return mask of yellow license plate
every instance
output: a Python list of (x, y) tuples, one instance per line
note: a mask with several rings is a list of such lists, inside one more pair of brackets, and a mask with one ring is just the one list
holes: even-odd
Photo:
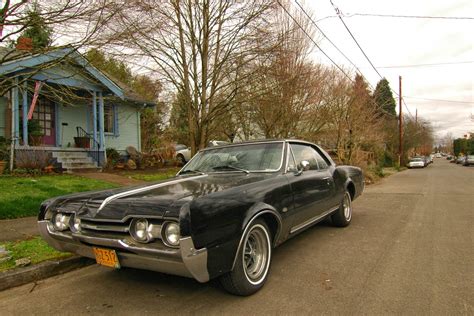
[(120, 268), (120, 264), (116, 253), (115, 250), (104, 249), (100, 248), (95, 248), (94, 246), (93, 250), (95, 255), (96, 261), (98, 264), (110, 267), (116, 268)]

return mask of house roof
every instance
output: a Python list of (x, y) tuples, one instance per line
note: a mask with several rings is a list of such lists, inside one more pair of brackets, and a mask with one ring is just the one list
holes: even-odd
[[(155, 105), (156, 101), (145, 100), (126, 85), (113, 78), (108, 74), (95, 68), (86, 58), (74, 49), (70, 47), (60, 48), (37, 54), (33, 54), (26, 52), (0, 47), (0, 61), (7, 60), (0, 63), (0, 76), (9, 75), (22, 72), (26, 69), (30, 69), (40, 65), (49, 63), (66, 58), (73, 61), (80, 66), (85, 69), (90, 76), (113, 93), (113, 95), (123, 100), (127, 100), (145, 106)], [(50, 79), (51, 74), (43, 75), (46, 80)], [(65, 75), (63, 80), (74, 80)], [(83, 82), (78, 86), (83, 88)]]

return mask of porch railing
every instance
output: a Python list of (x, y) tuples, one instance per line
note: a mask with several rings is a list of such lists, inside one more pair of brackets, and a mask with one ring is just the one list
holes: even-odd
[(90, 157), (96, 162), (98, 166), (101, 166), (101, 159), (100, 146), (98, 142), (94, 139), (93, 135), (92, 135), (79, 126), (77, 126), (76, 129), (77, 133), (77, 137), (81, 139), (87, 139), (87, 143), (84, 144), (84, 148), (88, 149), (87, 152)]

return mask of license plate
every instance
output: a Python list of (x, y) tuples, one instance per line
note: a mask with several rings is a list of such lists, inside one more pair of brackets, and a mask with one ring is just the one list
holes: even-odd
[(115, 250), (104, 249), (100, 248), (95, 248), (94, 246), (93, 250), (95, 255), (96, 261), (98, 264), (114, 268), (120, 268), (120, 264), (116, 253)]

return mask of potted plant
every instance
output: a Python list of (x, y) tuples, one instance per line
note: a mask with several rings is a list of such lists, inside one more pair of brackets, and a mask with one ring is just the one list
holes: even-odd
[(32, 146), (38, 146), (42, 144), (43, 142), (43, 136), (44, 136), (42, 127), (40, 125), (38, 120), (30, 120), (28, 123), (28, 128), (29, 144)]
[(74, 140), (76, 147), (81, 148), (90, 148), (90, 138), (86, 136), (83, 136), (79, 137), (74, 137)]

